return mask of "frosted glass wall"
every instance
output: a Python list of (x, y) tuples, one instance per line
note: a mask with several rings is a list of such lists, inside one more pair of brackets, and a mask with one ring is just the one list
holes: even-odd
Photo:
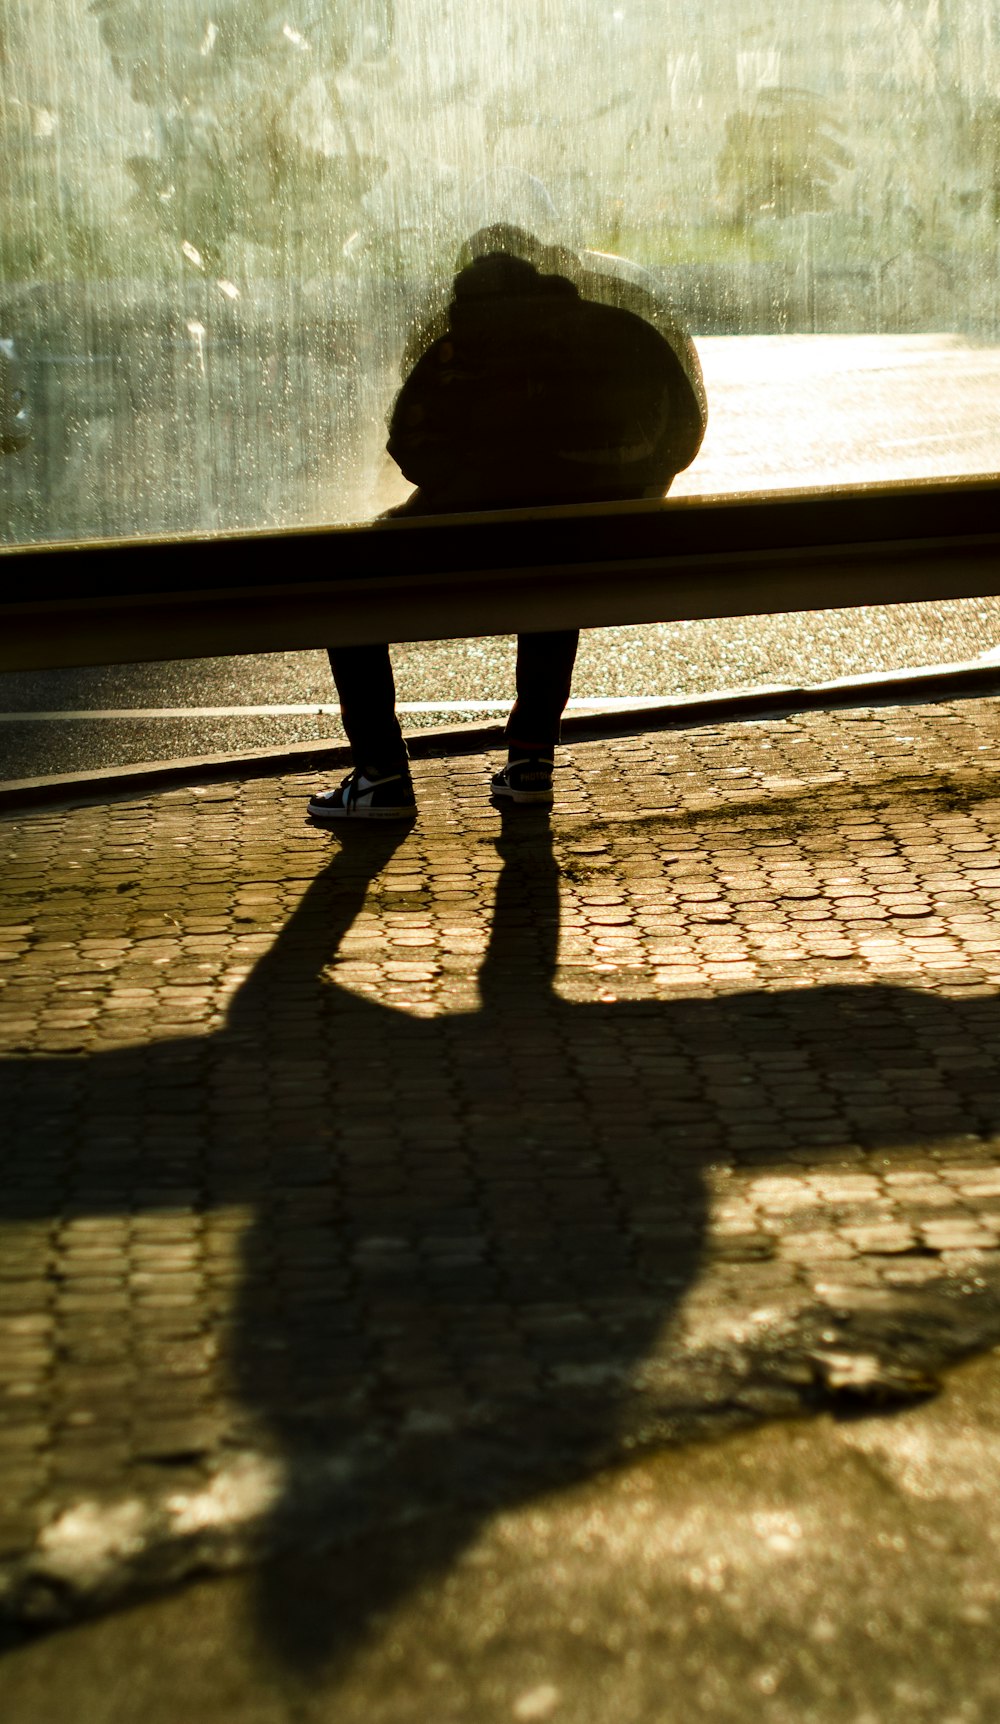
[(990, 469), (1000, 465), (1000, 291), (1000, 15), (991, 0), (803, 0), (795, 7), (756, 0), (40, 0), (0, 0), (0, 505), (6, 541), (365, 519), (407, 493), (382, 450), (403, 349), (415, 320), (446, 299), (460, 242), (480, 224), (506, 217), (550, 240), (625, 254), (648, 268), (690, 318), (703, 353), (713, 422), (703, 455), (676, 488), (696, 492)]

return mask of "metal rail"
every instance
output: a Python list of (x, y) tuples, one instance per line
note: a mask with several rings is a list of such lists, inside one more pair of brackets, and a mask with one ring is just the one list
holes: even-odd
[(870, 487), (826, 493), (790, 493), (745, 499), (691, 500), (510, 511), (501, 514), (399, 519), (355, 527), (26, 547), (0, 552), (0, 670), (37, 669), (261, 652), (383, 640), (446, 639), (573, 626), (590, 627), (986, 596), (1000, 592), (1000, 484), (992, 479)]

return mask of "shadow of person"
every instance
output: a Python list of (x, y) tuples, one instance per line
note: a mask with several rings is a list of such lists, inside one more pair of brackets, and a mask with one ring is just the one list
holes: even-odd
[[(244, 1402), (266, 1418), (281, 1453), (315, 1475), (336, 1456), (341, 1466), (316, 1530), (316, 1557), (260, 1571), (260, 1626), (283, 1661), (302, 1672), (348, 1660), (372, 1623), (419, 1582), (448, 1569), (487, 1515), (579, 1478), (620, 1453), (639, 1373), (669, 1332), (699, 1273), (707, 1228), (705, 1165), (730, 1156), (712, 1085), (721, 1063), (747, 1114), (762, 1103), (768, 1161), (830, 1138), (824, 1109), (810, 1126), (808, 1104), (836, 1092), (846, 1139), (917, 1144), (929, 1125), (916, 1098), (908, 1117), (874, 1105), (905, 1086), (907, 1069), (925, 1074), (933, 1050), (991, 1046), (997, 1002), (974, 1001), (972, 1010), (893, 987), (832, 987), (692, 1000), (570, 1003), (556, 992), (560, 879), (547, 815), (519, 810), (505, 818), (498, 846), (502, 862), (477, 1011), (423, 1021), (327, 986), (320, 991), (323, 1037), (329, 1050), (329, 1142), (337, 1159), (321, 1241), (316, 1191), (309, 1194), (312, 1267), (276, 1294), (275, 1263), (296, 1261), (295, 1238), (263, 1207), (248, 1241), (239, 1375)], [(330, 952), (363, 894), (363, 873), (389, 855), (388, 840), (367, 838), (341, 850), (235, 1008), (233, 1031), (302, 979), (298, 961)], [(796, 1048), (805, 1055), (793, 1098), (767, 1094), (764, 1062)], [(343, 1554), (353, 1533), (378, 1529), (381, 1558), (361, 1569)], [(272, 1546), (294, 1544), (295, 1484), (276, 1505)], [(969, 1092), (939, 1103), (938, 1130), (971, 1125)]]
[[(305, 1669), (349, 1652), (368, 1616), (414, 1584), (399, 1532), (413, 1516), (447, 1507), (419, 1543), (420, 1568), (446, 1566), (485, 1513), (584, 1472), (614, 1451), (619, 1397), (612, 1386), (646, 1351), (696, 1273), (705, 1205), (696, 1168), (680, 1160), (667, 1173), (678, 1228), (652, 1289), (638, 1275), (623, 1176), (663, 1190), (666, 1090), (635, 1106), (628, 1096), (628, 1061), (642, 1058), (645, 1029), (620, 1037), (613, 1007), (570, 1007), (554, 992), (559, 934), (559, 875), (547, 811), (505, 816), (498, 846), (502, 862), (477, 1012), (421, 1020), (326, 985), (314, 1000), (330, 1056), (328, 1140), (335, 1154), (334, 1187), (319, 1199), (326, 1230), (310, 1197), (311, 1268), (298, 1264), (295, 1242), (264, 1206), (248, 1238), (238, 1365), (243, 1403), (264, 1413), (280, 1453), (316, 1476), (337, 1455), (344, 1473), (324, 1512), (326, 1535), (381, 1525), (393, 1554), (363, 1593), (344, 1602), (337, 1558), (310, 1563), (308, 1586), (289, 1586), (285, 1568), (262, 1570), (261, 1623), (290, 1664)], [(328, 952), (362, 899), (367, 869), (389, 857), (389, 839), (353, 832), (233, 1007), (231, 1030), (255, 1062), (277, 1054), (264, 1028), (284, 990), (298, 988), (299, 958)], [(272, 1544), (287, 1545), (296, 1510), (294, 1485), (276, 1506)], [(596, 1075), (607, 1099), (587, 1100)], [(283, 1255), (292, 1273), (274, 1273)]]
[[(351, 828), (238, 993), (222, 1030), (79, 1059), (7, 1060), (2, 1071), (4, 1113), (12, 1125), (2, 1204), (8, 1216), (108, 1216), (245, 1207), (249, 1212), (233, 1328), (221, 1327), (238, 1408), (223, 1445), (272, 1457), (275, 1483), (247, 1550), (315, 1549), (305, 1568), (261, 1567), (259, 1626), (278, 1658), (301, 1672), (348, 1658), (374, 1617), (430, 1573), (447, 1567), (487, 1514), (584, 1475), (616, 1455), (635, 1420), (639, 1376), (654, 1353), (666, 1375), (683, 1352), (677, 1313), (700, 1273), (707, 1229), (706, 1166), (733, 1159), (731, 1120), (752, 1111), (762, 1161), (830, 1145), (831, 1097), (841, 1140), (885, 1150), (994, 1126), (999, 1012), (993, 996), (961, 1002), (894, 986), (822, 986), (696, 998), (571, 1002), (556, 991), (560, 883), (547, 816), (520, 810), (501, 830), (501, 868), (477, 1010), (423, 1018), (337, 984), (338, 952), (406, 834)], [(343, 1583), (352, 1537), (375, 1532), (384, 1555), (355, 1590)], [(933, 1068), (941, 1075), (933, 1105), (907, 1078)], [(772, 1080), (791, 1049), (797, 1056), (793, 1096)], [(124, 1316), (101, 1318), (102, 1341), (122, 1322), (123, 1347), (137, 1344)], [(139, 1420), (147, 1391), (140, 1370), (127, 1394)], [(170, 1391), (160, 1380), (158, 1412), (170, 1420)]]

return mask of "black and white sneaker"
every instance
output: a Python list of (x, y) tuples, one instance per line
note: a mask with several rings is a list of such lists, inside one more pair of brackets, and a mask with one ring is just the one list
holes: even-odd
[(359, 767), (351, 772), (336, 789), (310, 799), (307, 809), (309, 817), (320, 825), (349, 818), (386, 820), (412, 818), (417, 811), (411, 776), (406, 764), (389, 774), (368, 773)]
[(492, 778), (491, 789), (493, 798), (506, 798), (517, 804), (552, 805), (554, 759), (544, 751), (526, 751), (516, 754), (512, 751), (505, 768)]

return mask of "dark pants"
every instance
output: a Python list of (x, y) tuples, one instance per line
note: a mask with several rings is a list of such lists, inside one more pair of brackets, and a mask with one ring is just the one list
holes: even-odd
[[(341, 715), (356, 767), (390, 767), (406, 757), (406, 746), (395, 711), (395, 687), (388, 645), (329, 649), (329, 658), (341, 708)], [(516, 699), (504, 733), (509, 747), (551, 748), (559, 741), (561, 716), (568, 701), (580, 630), (561, 630), (517, 636)], [(490, 499), (463, 491), (459, 485), (453, 495), (429, 495), (418, 488), (405, 503), (390, 512), (394, 517), (516, 506), (516, 498)]]
[[(387, 768), (406, 758), (405, 742), (395, 712), (395, 687), (388, 646), (382, 645), (329, 649), (329, 658), (355, 766)], [(504, 732), (508, 748), (552, 748), (559, 741), (561, 716), (568, 701), (580, 630), (562, 630), (517, 635), (516, 698)], [(487, 497), (456, 482), (453, 492), (431, 496), (418, 488), (405, 503), (389, 512), (393, 516), (411, 516), (517, 506), (538, 501), (538, 497)], [(548, 503), (598, 501), (597, 496), (561, 495), (555, 486), (546, 497)], [(666, 495), (672, 475), (665, 475), (663, 484), (641, 492), (641, 496)], [(638, 494), (627, 492), (606, 494), (606, 501), (630, 500)]]
[[(352, 751), (355, 766), (386, 769), (406, 757), (405, 743), (395, 710), (395, 687), (388, 645), (377, 645), (329, 649), (330, 663), (340, 703), (342, 720)], [(558, 741), (562, 714), (568, 700), (579, 637), (578, 629), (522, 634), (517, 637), (516, 699), (504, 732), (509, 748), (550, 748)]]

